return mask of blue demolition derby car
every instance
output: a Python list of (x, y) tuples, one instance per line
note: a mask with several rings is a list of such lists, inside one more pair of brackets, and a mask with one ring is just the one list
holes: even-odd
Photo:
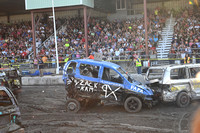
[(92, 105), (101, 103), (102, 101), (111, 102), (116, 102), (124, 106), (125, 110), (129, 112), (139, 112), (145, 103), (148, 107), (152, 107), (153, 98), (153, 93), (151, 89), (134, 80), (125, 70), (118, 65), (110, 62), (102, 61), (97, 61), (89, 59), (81, 59), (77, 60), (71, 60), (66, 63), (63, 68), (63, 80), (65, 83), (65, 88), (67, 92), (66, 95), (66, 107), (67, 111), (72, 112), (78, 112), (82, 106)]

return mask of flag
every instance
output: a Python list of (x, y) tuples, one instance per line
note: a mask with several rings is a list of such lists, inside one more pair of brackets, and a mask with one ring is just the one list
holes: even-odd
[(190, 0), (189, 1), (189, 5), (193, 5), (193, 2)]

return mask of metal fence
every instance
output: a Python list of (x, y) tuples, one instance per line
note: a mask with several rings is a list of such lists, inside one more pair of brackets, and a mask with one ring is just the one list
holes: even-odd
[[(169, 58), (165, 59), (149, 58), (142, 57), (142, 63), (143, 67), (157, 66), (161, 65), (178, 64), (184, 64), (184, 59), (182, 58)], [(34, 64), (33, 59), (32, 61), (28, 60), (24, 60), (21, 62), (12, 63), (10, 62), (6, 62), (0, 63), (2, 69), (3, 68), (8, 67), (12, 67), (23, 70), (24, 69), (38, 69), (40, 64)], [(123, 62), (127, 63), (129, 62), (133, 62), (133, 59), (129, 58), (125, 57), (127, 56), (122, 56), (116, 57), (110, 57), (110, 61), (109, 58), (103, 59), (103, 60), (111, 62), (115, 62), (115, 63), (119, 62)], [(56, 68), (56, 61), (51, 59), (48, 59), (47, 62), (43, 63), (43, 69)], [(200, 63), (200, 58), (191, 58), (191, 63)], [(65, 63), (64, 60), (60, 60), (59, 63), (60, 68), (61, 70)], [(73, 58), (76, 59), (78, 58)]]

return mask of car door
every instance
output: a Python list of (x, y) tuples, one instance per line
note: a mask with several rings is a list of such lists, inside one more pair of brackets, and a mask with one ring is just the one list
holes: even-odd
[(78, 66), (77, 73), (75, 77), (75, 85), (78, 90), (89, 94), (94, 93), (98, 93), (99, 89), (98, 91), (98, 84), (100, 79), (99, 76), (99, 72), (100, 66), (91, 64), (81, 63)]
[(193, 93), (194, 91), (193, 96), (200, 96), (200, 81), (198, 75), (198, 74), (200, 71), (200, 67), (189, 67), (188, 69), (189, 75), (190, 79), (189, 77), (190, 81), (190, 83)]
[(122, 97), (122, 90), (124, 87), (124, 80), (120, 73), (119, 72), (111, 68), (106, 67), (102, 67), (100, 82), (101, 83), (100, 88), (101, 88), (103, 92), (104, 98), (109, 98), (113, 100), (120, 101)]
[(186, 91), (190, 91), (191, 87), (190, 89), (189, 76), (187, 70), (186, 72), (186, 67), (179, 67), (177, 68), (173, 68), (170, 70), (171, 90), (172, 91), (180, 91), (184, 90)]

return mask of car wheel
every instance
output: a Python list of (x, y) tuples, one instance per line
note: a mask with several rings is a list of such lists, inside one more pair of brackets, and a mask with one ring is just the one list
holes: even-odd
[(67, 111), (70, 112), (74, 112), (75, 113), (79, 111), (80, 109), (80, 102), (75, 99), (67, 99), (66, 108)]
[(177, 106), (182, 108), (188, 106), (190, 103), (190, 99), (189, 95), (185, 92), (182, 92), (178, 94), (176, 102)]
[(124, 107), (126, 111), (131, 113), (135, 113), (140, 111), (142, 107), (142, 103), (140, 99), (136, 97), (132, 96), (130, 97), (129, 97), (125, 100), (124, 105)]

